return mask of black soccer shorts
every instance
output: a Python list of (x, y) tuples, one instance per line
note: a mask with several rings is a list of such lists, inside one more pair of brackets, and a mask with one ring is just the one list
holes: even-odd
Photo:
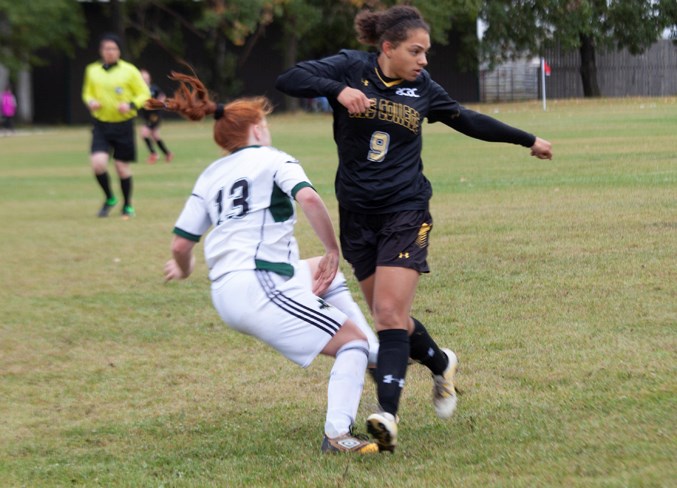
[(129, 163), (136, 162), (136, 150), (134, 126), (134, 119), (121, 122), (102, 122), (95, 119), (92, 135), (91, 153), (100, 152), (110, 153), (112, 149), (114, 159), (120, 161)]
[(432, 217), (428, 210), (414, 211), (405, 211), (383, 214), (363, 214), (339, 208), (340, 220), (340, 240), (344, 259), (352, 265), (356, 279), (361, 281), (374, 274), (377, 266), (390, 266), (414, 269), (420, 273), (430, 272), (427, 260), (429, 234), (432, 229)]

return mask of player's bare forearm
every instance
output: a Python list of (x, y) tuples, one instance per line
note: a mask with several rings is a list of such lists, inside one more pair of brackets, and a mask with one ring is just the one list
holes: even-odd
[(170, 259), (165, 265), (165, 281), (178, 280), (187, 278), (193, 271), (195, 263), (195, 258), (192, 251), (195, 244), (194, 242), (179, 236), (174, 236), (172, 243), (172, 251), (173, 259)]
[(316, 234), (322, 243), (325, 249), (325, 254), (319, 266), (313, 281), (313, 292), (319, 295), (323, 293), (329, 286), (333, 280), (338, 270), (339, 252), (339, 248), (330, 215), (322, 199), (312, 188), (307, 187), (300, 190), (296, 195), (296, 199)]
[(298, 202), (318, 237), (324, 246), (326, 252), (334, 252), (338, 255), (339, 247), (334, 231), (332, 222), (327, 209), (322, 200), (312, 188), (304, 188), (297, 193), (296, 197)]

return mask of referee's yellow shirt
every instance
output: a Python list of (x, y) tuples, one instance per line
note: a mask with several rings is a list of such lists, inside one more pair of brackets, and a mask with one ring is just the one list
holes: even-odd
[[(144, 103), (151, 97), (149, 88), (143, 79), (138, 69), (133, 65), (120, 59), (115, 65), (106, 70), (100, 61), (89, 64), (86, 68), (82, 93), (82, 99), (87, 106), (90, 101), (96, 100), (101, 104), (101, 108), (91, 113), (97, 120), (104, 122), (122, 122), (134, 118), (137, 114), (137, 109), (142, 108)], [(136, 108), (124, 114), (118, 111), (119, 104), (124, 102), (133, 103)]]

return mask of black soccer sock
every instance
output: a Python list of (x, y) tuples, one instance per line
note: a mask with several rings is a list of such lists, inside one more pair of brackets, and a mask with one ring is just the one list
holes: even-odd
[(155, 153), (155, 151), (151, 139), (147, 137), (143, 138), (143, 139), (148, 148), (151, 153)]
[(410, 338), (410, 358), (424, 365), (429, 368), (434, 375), (442, 375), (448, 364), (448, 357), (441, 351), (439, 347), (431, 337), (421, 322), (412, 317), (414, 324), (414, 330)]
[(110, 187), (110, 181), (108, 171), (100, 174), (95, 174), (97, 181), (104, 192), (107, 200), (113, 198), (113, 194)]
[(131, 198), (133, 185), (132, 184), (132, 178), (131, 176), (127, 178), (120, 179), (120, 184), (124, 200), (124, 206), (131, 206)]
[(404, 386), (409, 354), (409, 338), (407, 330), (395, 329), (378, 331), (379, 347), (376, 372), (378, 400), (383, 411), (396, 415), (398, 410), (401, 393)]
[(162, 151), (165, 155), (169, 153), (169, 151), (165, 145), (162, 139), (158, 139), (156, 142), (158, 146)]

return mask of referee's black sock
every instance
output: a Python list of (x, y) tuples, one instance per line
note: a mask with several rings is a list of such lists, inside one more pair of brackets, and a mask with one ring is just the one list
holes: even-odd
[(151, 139), (147, 137), (143, 138), (143, 139), (148, 148), (148, 150), (152, 153), (156, 152), (155, 151)]
[(96, 179), (100, 186), (103, 190), (106, 196), (106, 199), (109, 200), (113, 198), (113, 194), (110, 188), (110, 181), (108, 171), (100, 174), (95, 174)]
[(410, 358), (424, 365), (430, 369), (433, 374), (438, 375), (442, 375), (448, 364), (448, 357), (441, 351), (439, 347), (431, 337), (421, 322), (412, 317), (414, 324), (414, 330), (410, 338)]
[(156, 141), (158, 146), (165, 155), (169, 153), (169, 151), (165, 145), (162, 139), (159, 139)]
[(131, 176), (127, 178), (120, 179), (120, 183), (123, 196), (124, 200), (124, 206), (131, 206), (132, 184), (132, 178)]
[(378, 331), (379, 347), (375, 377), (377, 381), (377, 396), (381, 407), (386, 412), (396, 415), (398, 410), (401, 393), (404, 386), (409, 354), (409, 338), (407, 330), (395, 329)]

